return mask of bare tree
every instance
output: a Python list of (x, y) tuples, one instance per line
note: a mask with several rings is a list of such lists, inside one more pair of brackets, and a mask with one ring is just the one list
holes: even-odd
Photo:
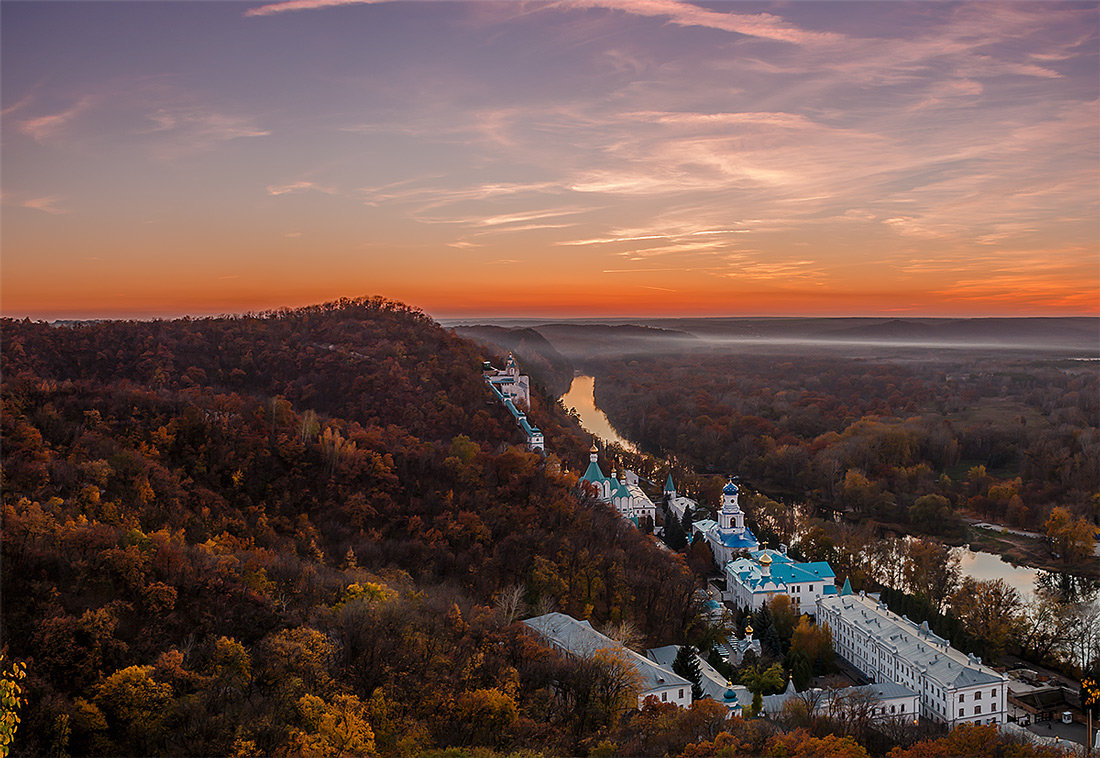
[(505, 624), (509, 625), (519, 618), (525, 615), (526, 605), (524, 600), (525, 590), (523, 586), (516, 584), (512, 584), (502, 590), (497, 594), (495, 607)]

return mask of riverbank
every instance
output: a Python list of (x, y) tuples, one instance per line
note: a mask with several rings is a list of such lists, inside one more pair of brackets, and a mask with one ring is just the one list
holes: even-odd
[(969, 545), (971, 550), (998, 554), (1006, 561), (1014, 564), (1052, 572), (1069, 572), (1092, 579), (1100, 579), (1100, 559), (1095, 558), (1079, 562), (1070, 567), (1051, 557), (1045, 540), (1015, 531), (1002, 531), (986, 526), (977, 526), (978, 522), (968, 520), (967, 537), (965, 541), (959, 541), (959, 545)]

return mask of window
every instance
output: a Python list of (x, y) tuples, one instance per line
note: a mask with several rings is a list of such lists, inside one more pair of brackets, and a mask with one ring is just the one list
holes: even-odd
[(974, 693), (974, 700), (980, 700), (981, 698), (981, 693), (982, 692), (978, 691)]
[(679, 696), (678, 694), (679, 699), (683, 699), (684, 695), (684, 691), (682, 687), (680, 690), (679, 688)]
[(662, 692), (662, 701), (667, 701), (667, 692)]
[(997, 695), (997, 691), (998, 690), (995, 689), (991, 690), (991, 698), (992, 698), (996, 699)]
[(965, 701), (965, 694), (963, 693), (962, 692), (959, 696), (959, 701), (960, 703)]
[(890, 711), (892, 714), (895, 713), (895, 706), (891, 705), (890, 707)]
[(979, 705), (975, 706), (975, 710), (974, 712), (976, 715), (981, 713), (981, 707), (982, 706)]
[(904, 703), (900, 705), (900, 712), (903, 713), (905, 712), (905, 705)]
[(964, 714), (964, 708), (960, 708), (959, 711), (959, 715), (961, 718)]

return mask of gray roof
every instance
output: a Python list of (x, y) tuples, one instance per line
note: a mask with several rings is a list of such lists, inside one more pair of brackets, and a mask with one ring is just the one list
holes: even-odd
[[(753, 697), (751, 692), (742, 685), (732, 685), (732, 691), (736, 698), (733, 702), (726, 700), (726, 693), (731, 690), (731, 683), (726, 679), (704, 659), (696, 653), (696, 659), (699, 665), (701, 677), (701, 685), (704, 695), (731, 708), (750, 705)], [(668, 645), (647, 650), (647, 657), (670, 670), (673, 662), (679, 650), (679, 645)]]
[[(834, 699), (861, 693), (868, 693), (881, 702), (896, 698), (908, 697), (917, 698), (918, 694), (905, 686), (891, 682), (885, 682), (835, 689), (824, 690), (821, 694), (820, 704), (824, 706)], [(763, 697), (763, 705), (765, 712), (774, 713), (781, 711), (786, 701), (798, 695), (791, 682), (783, 693)]]
[(881, 642), (911, 665), (946, 688), (957, 688), (1005, 682), (1004, 677), (973, 658), (950, 646), (946, 641), (928, 630), (926, 624), (919, 626), (905, 617), (896, 614), (868, 597), (856, 595), (834, 595), (821, 598), (817, 603), (821, 609), (838, 609), (844, 619)]
[(692, 683), (666, 668), (596, 631), (587, 620), (579, 621), (566, 614), (554, 612), (526, 620), (522, 622), (556, 647), (578, 657), (586, 658), (600, 651), (617, 651), (624, 655), (626, 660), (633, 664), (640, 677), (642, 692), (677, 686), (690, 687)]

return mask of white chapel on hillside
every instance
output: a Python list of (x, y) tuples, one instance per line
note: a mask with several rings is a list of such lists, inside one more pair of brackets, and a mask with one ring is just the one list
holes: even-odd
[(581, 478), (581, 484), (592, 491), (597, 498), (614, 506), (621, 515), (638, 525), (644, 517), (648, 517), (652, 522), (655, 517), (655, 505), (639, 486), (637, 476), (627, 470), (622, 471), (621, 481), (613, 470), (611, 478), (604, 475), (598, 464), (598, 450), (593, 442), (590, 452), (590, 464)]

